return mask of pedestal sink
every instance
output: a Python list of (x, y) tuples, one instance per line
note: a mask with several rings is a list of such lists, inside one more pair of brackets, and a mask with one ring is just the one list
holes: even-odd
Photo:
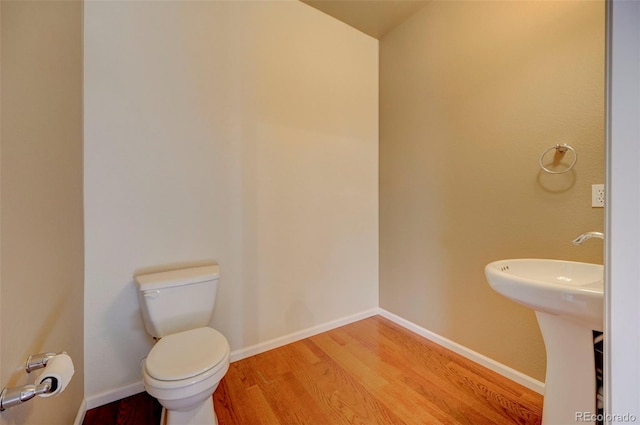
[(542, 425), (563, 425), (575, 423), (595, 423), (584, 420), (596, 416), (596, 387), (593, 330), (602, 331), (604, 327), (603, 312), (603, 298), (604, 282), (602, 265), (569, 261), (544, 259), (508, 259), (490, 263), (485, 268), (485, 275), (491, 287), (497, 292), (514, 301), (534, 309), (544, 339), (547, 356), (547, 364)]

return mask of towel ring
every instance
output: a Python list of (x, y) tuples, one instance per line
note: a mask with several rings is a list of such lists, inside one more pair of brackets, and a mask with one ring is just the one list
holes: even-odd
[[(573, 169), (577, 161), (577, 154), (574, 148), (567, 144), (557, 144), (544, 151), (540, 158), (540, 165), (543, 170), (548, 173), (553, 174), (562, 174), (567, 172)], [(573, 161), (566, 169), (558, 171), (554, 171), (547, 168), (544, 164), (544, 158), (552, 149), (561, 154), (565, 154), (568, 150), (572, 152), (574, 157)]]

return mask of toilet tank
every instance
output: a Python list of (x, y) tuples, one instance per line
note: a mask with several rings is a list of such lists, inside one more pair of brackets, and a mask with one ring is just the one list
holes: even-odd
[(219, 277), (219, 267), (214, 265), (139, 275), (135, 276), (138, 289), (138, 298), (145, 327), (148, 333), (157, 338), (183, 331), (200, 327), (208, 326), (214, 309)]

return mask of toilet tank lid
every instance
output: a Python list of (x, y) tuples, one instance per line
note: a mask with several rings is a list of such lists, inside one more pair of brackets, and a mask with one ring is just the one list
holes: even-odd
[(139, 288), (144, 291), (149, 290), (155, 290), (169, 287), (178, 286), (218, 279), (219, 277), (219, 265), (210, 265), (208, 266), (195, 267), (168, 271), (146, 274), (136, 275), (135, 278)]

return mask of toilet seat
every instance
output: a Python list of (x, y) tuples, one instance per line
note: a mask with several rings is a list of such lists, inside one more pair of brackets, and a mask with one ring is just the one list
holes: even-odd
[(204, 379), (215, 372), (216, 366), (224, 366), (224, 362), (228, 363), (230, 349), (226, 338), (219, 332), (209, 327), (202, 327), (166, 336), (158, 341), (147, 357), (144, 368), (149, 377), (156, 381), (167, 381), (171, 382), (188, 380), (194, 382)]

